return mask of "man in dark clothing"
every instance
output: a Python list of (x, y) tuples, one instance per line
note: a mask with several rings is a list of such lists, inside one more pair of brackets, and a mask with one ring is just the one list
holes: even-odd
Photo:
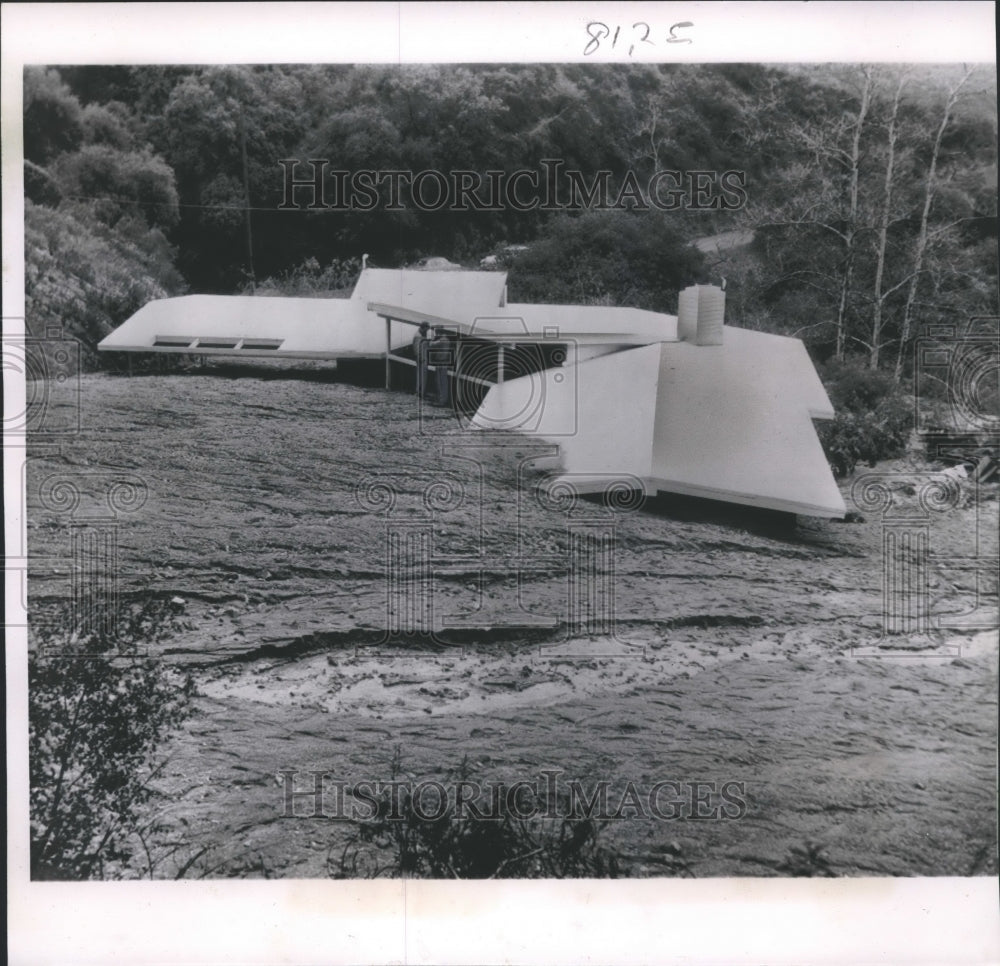
[(434, 337), (430, 344), (430, 364), (436, 367), (437, 404), (444, 406), (449, 404), (449, 369), (453, 362), (452, 356), (453, 350), (452, 341), (445, 330), (439, 326), (434, 328)]
[(429, 333), (429, 326), (428, 322), (422, 322), (412, 342), (414, 355), (417, 364), (416, 369), (416, 395), (420, 398), (424, 398), (426, 394), (428, 367)]

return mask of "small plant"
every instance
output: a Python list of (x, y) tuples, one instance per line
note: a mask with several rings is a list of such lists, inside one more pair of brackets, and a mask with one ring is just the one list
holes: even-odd
[(824, 845), (812, 840), (807, 840), (802, 846), (792, 846), (778, 869), (788, 875), (798, 877), (832, 877), (836, 875), (832, 867)]
[[(428, 817), (415, 803), (408, 789), (403, 787), (394, 811), (388, 793), (379, 798), (376, 817), (359, 823), (357, 830), (342, 852), (338, 865), (330, 871), (337, 877), (377, 877), (383, 875), (429, 878), (617, 878), (622, 872), (617, 856), (599, 844), (600, 822), (581, 814), (560, 818), (524, 818), (525, 810), (513, 809), (505, 796), (499, 796), (489, 817), (479, 817), (449, 808), (439, 817)], [(469, 778), (465, 762), (460, 770), (463, 781)]]
[(152, 761), (157, 748), (189, 713), (192, 680), (138, 653), (141, 646), (162, 634), (169, 615), (162, 604), (152, 604), (128, 614), (115, 635), (76, 635), (65, 620), (61, 626), (50, 625), (38, 634), (29, 655), (29, 752), (32, 879), (76, 879), (107, 878), (122, 872), (136, 853), (143, 850), (152, 875), (152, 860), (146, 839), (151, 827), (147, 807), (153, 794), (150, 783), (162, 767)]

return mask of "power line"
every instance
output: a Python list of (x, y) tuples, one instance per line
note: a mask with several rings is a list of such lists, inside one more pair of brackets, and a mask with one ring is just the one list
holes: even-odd
[(311, 209), (307, 207), (299, 207), (283, 209), (276, 207), (265, 207), (241, 205), (219, 205), (184, 203), (175, 203), (160, 201), (143, 201), (134, 199), (109, 196), (93, 197), (95, 196), (63, 195), (64, 199), (79, 201), (113, 201), (118, 203), (138, 206), (171, 207), (191, 209), (237, 211), (241, 212), (250, 211), (268, 212), (283, 211), (301, 211), (334, 210), (326, 208), (322, 209)]

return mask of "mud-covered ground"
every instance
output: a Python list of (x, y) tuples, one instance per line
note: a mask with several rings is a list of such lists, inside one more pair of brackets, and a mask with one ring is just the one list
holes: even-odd
[[(178, 630), (148, 653), (191, 670), (198, 688), (194, 715), (163, 751), (170, 759), (159, 777), (164, 840), (183, 846), (153, 873), (167, 876), (198, 855), (185, 874), (296, 876), (337, 875), (355, 826), (332, 818), (339, 804), (299, 794), (322, 772), (332, 782), (452, 779), (461, 772), (480, 783), (577, 780), (588, 795), (607, 781), (610, 816), (600, 835), (631, 875), (965, 875), (995, 872), (997, 692), (996, 492), (960, 489), (957, 505), (920, 494), (935, 468), (906, 461), (858, 472), (890, 474), (893, 509), (862, 508), (863, 521), (830, 523), (658, 497), (639, 508), (626, 492), (604, 499), (538, 495), (530, 441), (467, 431), (450, 413), (419, 407), (411, 395), (339, 382), (330, 370), (217, 369), (174, 374), (82, 377), (79, 434), (32, 450), (27, 471), (30, 613), (39, 624), (73, 594), (73, 567), (100, 571), (99, 556), (73, 557), (73, 532), (114, 533), (113, 567), (122, 608), (150, 599), (172, 601)], [(883, 636), (884, 532), (890, 520), (928, 535), (928, 609), (950, 627), (943, 632)], [(641, 815), (648, 791), (661, 782), (660, 815)], [(641, 807), (622, 807), (631, 782)], [(64, 479), (74, 482), (80, 501), (68, 500)], [(409, 633), (426, 619), (434, 634)]]

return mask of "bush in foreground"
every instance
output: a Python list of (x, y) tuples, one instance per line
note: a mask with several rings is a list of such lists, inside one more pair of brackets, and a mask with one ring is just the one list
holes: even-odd
[[(421, 878), (618, 878), (622, 871), (618, 857), (599, 843), (601, 822), (581, 814), (558, 818), (526, 818), (504, 795), (498, 798), (489, 818), (454, 809), (445, 810), (441, 816), (429, 814), (427, 803), (415, 803), (409, 790), (403, 789), (394, 810), (387, 792), (379, 801), (376, 816), (360, 823), (332, 872), (335, 877), (377, 877), (382, 875)], [(463, 763), (461, 779), (468, 779), (468, 771)]]
[(116, 877), (141, 850), (152, 867), (147, 836), (151, 828), (147, 808), (153, 794), (150, 783), (163, 765), (154, 765), (155, 751), (189, 713), (192, 680), (139, 653), (141, 646), (158, 635), (169, 618), (163, 605), (151, 605), (128, 617), (116, 635), (76, 637), (67, 623), (40, 633), (29, 655), (29, 752), (32, 879), (75, 880)]

